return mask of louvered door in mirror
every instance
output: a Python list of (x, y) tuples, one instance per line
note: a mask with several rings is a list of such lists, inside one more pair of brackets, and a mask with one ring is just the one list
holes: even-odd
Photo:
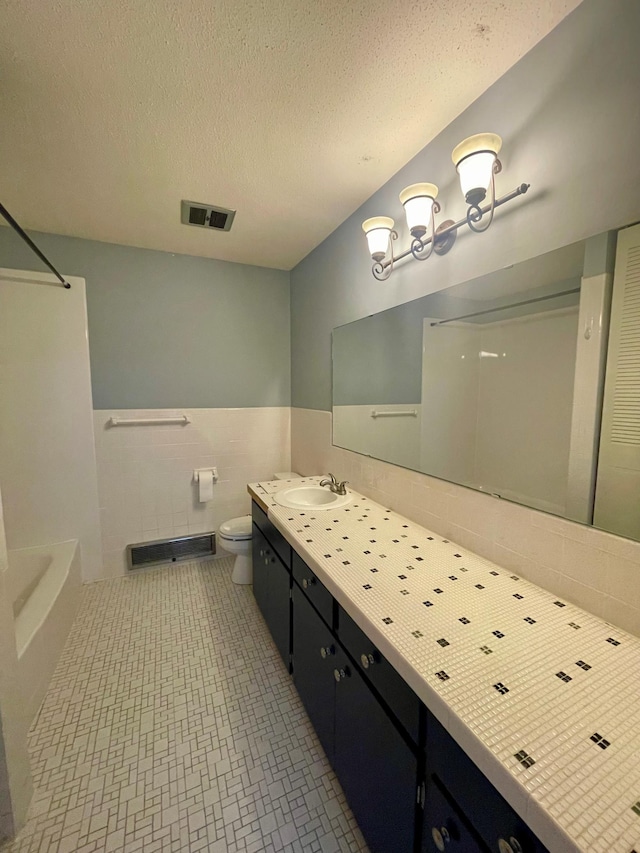
[(614, 278), (609, 344), (606, 373), (603, 412), (594, 515), (594, 525), (620, 535), (640, 540), (640, 224), (619, 231)]

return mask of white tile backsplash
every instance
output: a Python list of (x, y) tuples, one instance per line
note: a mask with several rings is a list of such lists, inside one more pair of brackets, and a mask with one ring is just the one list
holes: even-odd
[[(94, 410), (94, 422), (105, 578), (121, 575), (125, 572), (125, 548), (127, 544), (214, 530), (225, 520), (249, 512), (250, 500), (245, 487), (249, 481), (272, 478), (274, 472), (290, 468), (290, 410), (287, 406), (261, 408), (217, 409)], [(203, 504), (199, 503), (193, 477), (193, 469), (214, 466), (219, 470), (213, 500)], [(109, 427), (108, 422), (112, 416), (130, 419), (174, 417), (187, 414), (191, 422), (183, 427), (169, 424)]]
[(331, 412), (294, 408), (291, 412), (292, 468), (304, 476), (332, 471), (341, 479), (348, 479), (353, 487), (412, 520), (509, 569), (606, 620), (636, 635), (640, 635), (640, 543), (508, 502), (418, 473), (332, 446), (331, 439)]

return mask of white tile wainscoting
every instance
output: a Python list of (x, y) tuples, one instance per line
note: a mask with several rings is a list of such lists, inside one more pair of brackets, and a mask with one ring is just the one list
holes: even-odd
[[(223, 520), (250, 512), (250, 500), (245, 487), (249, 481), (272, 479), (274, 472), (290, 468), (290, 409), (286, 407), (229, 409), (95, 410), (94, 419), (104, 570), (104, 577), (120, 576), (125, 573), (125, 548), (128, 544), (215, 530)], [(199, 503), (193, 477), (194, 468), (214, 466), (219, 470), (211, 502)], [(191, 422), (184, 426), (172, 424), (110, 427), (108, 423), (112, 415), (124, 419), (178, 417), (187, 414)]]
[(511, 503), (453, 484), (332, 446), (331, 439), (331, 412), (293, 407), (291, 411), (292, 468), (304, 476), (332, 471), (341, 479), (347, 479), (354, 488), (412, 520), (472, 551), (520, 574), (527, 579), (633, 634), (640, 636), (640, 544), (602, 531)]
[[(359, 448), (360, 452), (376, 456), (384, 450), (387, 458), (393, 459), (396, 465), (411, 467), (420, 467), (421, 434), (421, 403), (411, 404), (378, 404), (339, 406), (334, 407), (333, 419), (335, 445), (342, 447)], [(389, 411), (405, 413), (400, 417), (383, 417)]]

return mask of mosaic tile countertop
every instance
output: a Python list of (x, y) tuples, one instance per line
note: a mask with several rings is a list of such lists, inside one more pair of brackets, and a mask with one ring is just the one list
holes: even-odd
[[(267, 508), (270, 519), (443, 725), (552, 853), (640, 853), (640, 640), (391, 511), (354, 491), (352, 503), (338, 509), (298, 511), (277, 506), (272, 495), (292, 482), (251, 483), (248, 490)], [(318, 477), (295, 480), (297, 485), (319, 482)]]

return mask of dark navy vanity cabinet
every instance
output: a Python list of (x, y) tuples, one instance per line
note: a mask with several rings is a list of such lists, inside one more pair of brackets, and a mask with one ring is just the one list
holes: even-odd
[[(453, 824), (460, 825), (460, 838), (465, 839), (465, 825), (470, 837), (477, 839), (476, 846), (467, 846), (471, 841), (460, 842), (457, 848), (453, 842), (441, 849), (467, 851), (486, 850), (508, 853), (546, 853), (546, 849), (436, 719), (429, 715), (426, 738), (426, 759), (427, 777), (426, 782), (427, 802), (424, 819), (424, 839), (428, 841), (434, 827), (439, 828), (438, 821), (443, 813), (436, 805), (437, 797), (432, 798), (434, 814), (429, 814), (429, 792), (437, 789), (449, 804), (443, 825), (447, 826), (447, 817)], [(427, 851), (439, 848), (424, 842), (422, 850)]]
[(377, 696), (379, 701), (386, 709), (387, 713), (413, 746), (418, 747), (420, 739), (421, 704), (413, 691), (388, 661), (384, 657), (366, 635), (340, 606), (338, 609), (338, 634), (343, 645), (348, 651), (356, 666), (366, 679)]
[(294, 646), (293, 677), (296, 687), (315, 730), (329, 760), (333, 766), (335, 749), (334, 733), (335, 725), (335, 685), (334, 670), (336, 666), (336, 641), (331, 630), (321, 618), (295, 582), (293, 588), (293, 637)]
[(397, 853), (410, 853), (414, 848), (418, 759), (363, 677), (351, 663), (345, 652), (340, 647), (336, 663), (334, 768), (353, 813), (372, 851), (393, 851)]
[(334, 628), (334, 600), (330, 593), (313, 572), (294, 550), (292, 556), (292, 570), (293, 578), (318, 613), (332, 631)]
[[(325, 600), (320, 590), (327, 592), (317, 579), (315, 584), (300, 588), (297, 576), (293, 586), (293, 679), (311, 721), (341, 784), (351, 808), (372, 851), (394, 851), (398, 853), (412, 853), (414, 846), (414, 824), (416, 815), (417, 747), (407, 745), (407, 740), (358, 669), (333, 629), (336, 608), (331, 600), (331, 628), (302, 589), (310, 590), (316, 601)], [(417, 715), (421, 705), (413, 695)]]
[(291, 581), (290, 566), (291, 562), (290, 547), (284, 538), (268, 520), (266, 515), (254, 502), (252, 514), (253, 520), (252, 550), (253, 562), (253, 590), (256, 601), (268, 626), (275, 643), (286, 665), (290, 671), (291, 659), (291, 604), (290, 595)]
[(424, 811), (421, 852), (425, 853), (432, 851), (451, 851), (451, 853), (486, 853), (487, 848), (481, 845), (477, 836), (453, 806), (450, 798), (447, 794), (434, 780), (430, 779), (420, 798), (424, 803)]
[(372, 853), (430, 853), (435, 850), (460, 853), (549, 853), (422, 703), (396, 671), (268, 519), (262, 509), (253, 503), (254, 595), (279, 651), (293, 676), (296, 688)]

